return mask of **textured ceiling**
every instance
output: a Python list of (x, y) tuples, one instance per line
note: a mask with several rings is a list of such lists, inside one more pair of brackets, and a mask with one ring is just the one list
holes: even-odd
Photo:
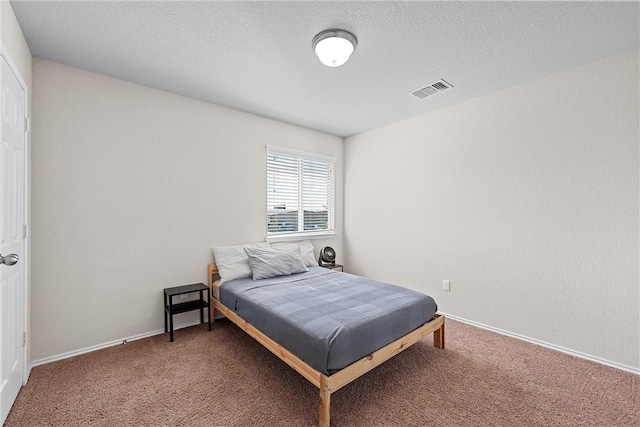
[[(237, 2), (68, 2), (10, 1), (34, 56), (190, 97), (340, 136), (349, 136), (595, 60), (640, 46), (640, 11), (638, 2)], [(345, 29), (358, 37), (358, 47), (348, 63), (335, 69), (323, 66), (312, 53), (311, 40), (319, 31), (332, 28)], [(454, 88), (419, 101), (408, 92), (441, 79), (448, 81)]]

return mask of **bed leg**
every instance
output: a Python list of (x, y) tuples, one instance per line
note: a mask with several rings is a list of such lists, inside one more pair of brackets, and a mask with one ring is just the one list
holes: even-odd
[(319, 413), (319, 427), (330, 427), (330, 396), (331, 392), (326, 382), (326, 376), (322, 374), (320, 382), (320, 390)]
[(433, 332), (434, 347), (435, 346), (444, 349), (445, 347), (445, 324), (443, 323), (440, 327), (440, 328)]

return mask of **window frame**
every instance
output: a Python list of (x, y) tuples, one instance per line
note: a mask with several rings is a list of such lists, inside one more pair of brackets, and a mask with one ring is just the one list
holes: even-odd
[[(265, 206), (266, 210), (265, 214), (266, 228), (266, 240), (270, 242), (281, 241), (291, 241), (304, 239), (325, 238), (329, 238), (336, 235), (335, 228), (335, 216), (336, 194), (335, 188), (336, 182), (336, 168), (337, 162), (335, 157), (283, 147), (271, 145), (266, 145), (266, 185), (265, 191), (266, 201)], [(327, 217), (328, 228), (316, 231), (304, 230), (277, 232), (269, 232), (269, 154), (279, 154), (296, 157), (298, 160), (298, 172), (301, 173), (301, 161), (313, 161), (327, 163), (330, 169), (329, 176), (329, 191)], [(303, 196), (301, 192), (301, 183), (298, 181), (298, 203), (297, 207), (299, 214), (302, 213), (302, 219), (298, 218), (299, 224), (304, 221)]]

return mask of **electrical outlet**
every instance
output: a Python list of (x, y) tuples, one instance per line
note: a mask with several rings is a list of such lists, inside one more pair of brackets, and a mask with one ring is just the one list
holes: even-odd
[(443, 280), (443, 290), (446, 291), (450, 291), (450, 281), (448, 280)]
[(189, 295), (190, 294), (181, 294), (180, 297), (180, 299), (187, 299)]

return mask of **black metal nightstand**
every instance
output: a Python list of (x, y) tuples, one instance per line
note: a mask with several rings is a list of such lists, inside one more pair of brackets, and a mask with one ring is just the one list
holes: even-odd
[[(203, 292), (208, 291), (208, 287), (202, 283), (181, 286), (168, 288), (164, 289), (165, 330), (165, 332), (170, 332), (170, 342), (174, 342), (173, 315), (199, 309), (200, 311), (200, 323), (204, 323), (204, 308), (210, 309), (210, 301), (203, 298)], [(176, 304), (173, 301), (174, 296), (187, 294), (192, 292), (199, 292), (199, 299)], [(210, 317), (208, 314), (208, 330), (211, 331), (211, 324)], [(169, 327), (168, 325), (167, 316), (169, 319)]]

